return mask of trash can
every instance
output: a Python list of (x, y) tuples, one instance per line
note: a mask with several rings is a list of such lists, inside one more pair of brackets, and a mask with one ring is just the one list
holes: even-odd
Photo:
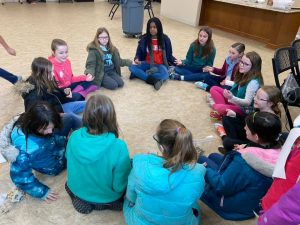
[(140, 36), (142, 33), (143, 28), (144, 12), (144, 0), (123, 0), (121, 1), (122, 11), (122, 28), (124, 33), (127, 37), (131, 37)]

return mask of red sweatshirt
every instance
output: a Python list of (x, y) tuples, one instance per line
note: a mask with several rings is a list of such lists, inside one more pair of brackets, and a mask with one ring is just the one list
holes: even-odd
[(68, 59), (64, 62), (61, 63), (56, 60), (54, 56), (49, 56), (48, 59), (53, 64), (54, 70), (54, 74), (56, 82), (58, 83), (58, 87), (60, 88), (64, 88), (68, 87), (73, 83), (77, 82), (86, 81), (86, 75), (82, 75), (74, 76), (73, 73), (70, 60)]

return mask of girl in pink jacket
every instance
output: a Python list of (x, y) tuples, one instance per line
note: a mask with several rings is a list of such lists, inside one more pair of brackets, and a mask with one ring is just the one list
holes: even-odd
[(97, 90), (97, 86), (91, 82), (94, 78), (89, 75), (82, 75), (74, 76), (71, 66), (71, 62), (68, 58), (68, 48), (67, 44), (64, 40), (58, 39), (53, 39), (51, 45), (52, 55), (48, 59), (53, 64), (53, 68), (54, 76), (59, 88), (70, 88), (73, 93), (73, 98), (76, 98), (77, 101), (84, 100), (89, 93)]

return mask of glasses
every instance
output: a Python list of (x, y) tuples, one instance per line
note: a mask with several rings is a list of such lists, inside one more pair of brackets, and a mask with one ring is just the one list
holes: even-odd
[(110, 38), (107, 36), (103, 36), (105, 37), (98, 37), (98, 39), (103, 40), (108, 40)]
[(247, 66), (245, 67), (251, 66), (251, 62), (250, 64), (243, 61), (241, 61), (238, 63), (242, 66)]
[(158, 138), (156, 134), (154, 136), (153, 134), (153, 139), (159, 144), (160, 144), (158, 140)]

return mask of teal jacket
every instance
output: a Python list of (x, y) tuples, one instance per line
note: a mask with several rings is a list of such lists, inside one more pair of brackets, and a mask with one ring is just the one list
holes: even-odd
[(67, 184), (71, 191), (78, 197), (84, 200), (95, 203), (108, 203), (117, 200), (124, 194), (127, 184), (128, 175), (131, 169), (130, 159), (125, 141), (118, 139), (113, 133), (105, 133), (101, 135), (92, 135), (87, 132), (87, 128), (84, 127), (73, 132), (68, 142), (66, 155), (67, 159)]
[(196, 44), (193, 42), (190, 46), (186, 56), (186, 59), (182, 62), (186, 65), (196, 67), (213, 66), (214, 61), (216, 53), (216, 49), (214, 47), (212, 50), (209, 55), (205, 58), (202, 57), (203, 48), (201, 45), (199, 48), (199, 52), (198, 56), (196, 56), (194, 55), (194, 51), (196, 47)]
[[(197, 201), (203, 193), (205, 184), (204, 177), (206, 170), (204, 166), (199, 164), (192, 166), (186, 165), (181, 169), (170, 175), (170, 170), (163, 168), (164, 159), (155, 155), (147, 154), (142, 154), (140, 155), (136, 155), (133, 159), (133, 168), (128, 179), (128, 184), (125, 203), (124, 204), (123, 211), (125, 219), (127, 225), (151, 225), (155, 224), (168, 225), (198, 225), (200, 218), (200, 209), (197, 203)], [(197, 209), (199, 214), (198, 217), (194, 216), (192, 208)]]

